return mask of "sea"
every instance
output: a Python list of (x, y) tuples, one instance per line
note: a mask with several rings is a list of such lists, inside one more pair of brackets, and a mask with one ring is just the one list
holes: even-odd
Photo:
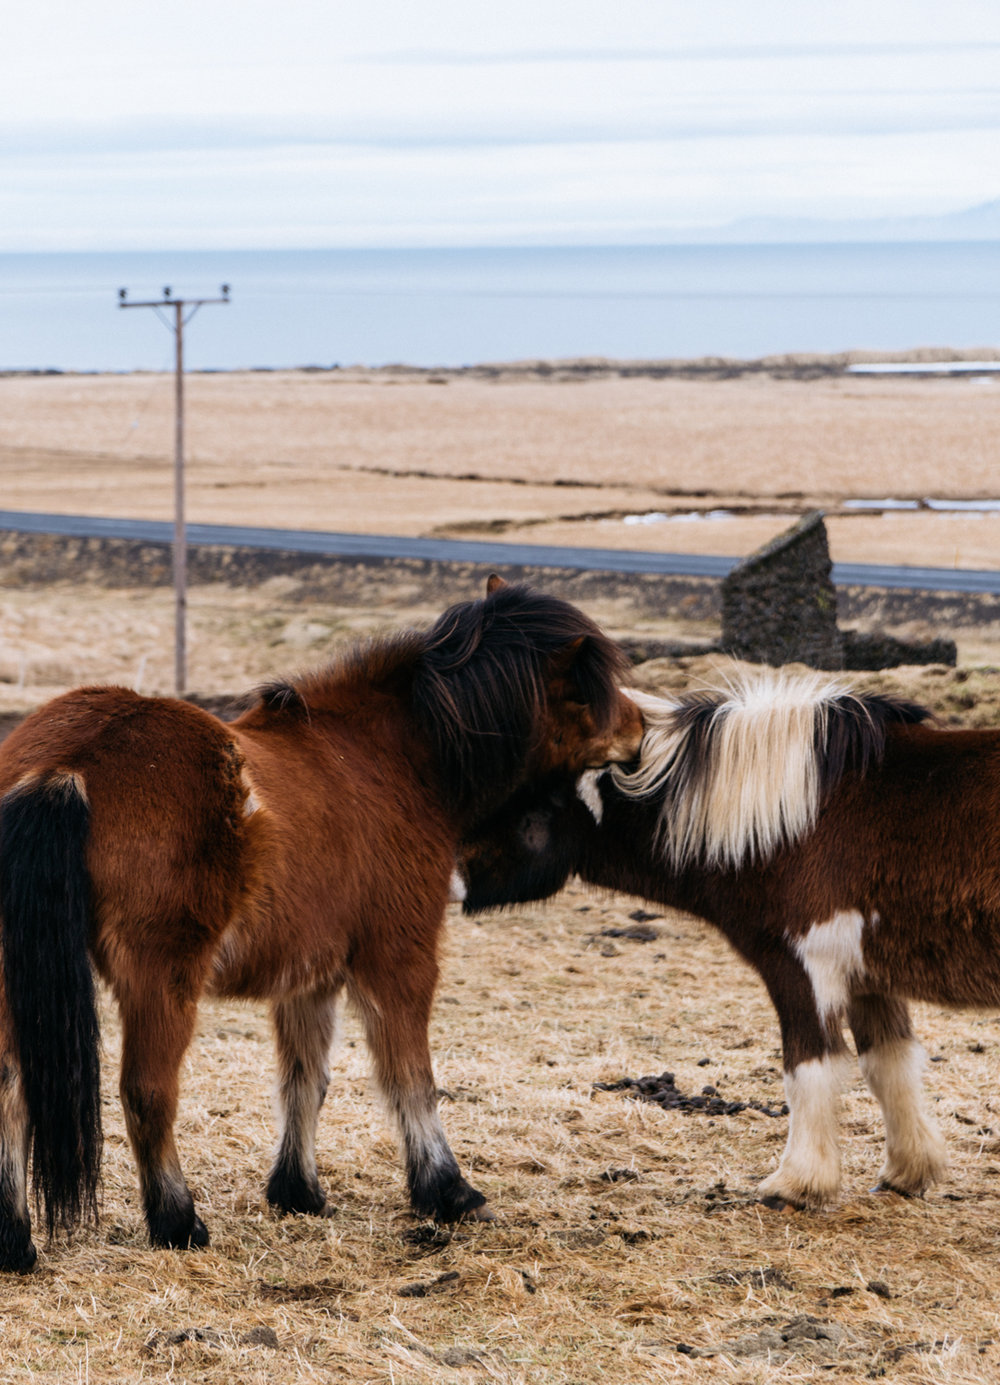
[(427, 367), (562, 358), (666, 359), (717, 356), (750, 359), (777, 353), (1000, 346), (1000, 242), (877, 243), (445, 248), (0, 254), (0, 370), (100, 372), (173, 369), (172, 317), (154, 309), (120, 310), (120, 288), (134, 301), (160, 298), (169, 286), (174, 298), (213, 298), (229, 284), (229, 302), (204, 304), (184, 329), (185, 366), (196, 371), (404, 364)]

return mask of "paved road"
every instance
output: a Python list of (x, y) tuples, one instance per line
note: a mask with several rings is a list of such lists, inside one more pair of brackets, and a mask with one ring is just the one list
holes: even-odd
[[(440, 540), (327, 532), (192, 524), (186, 529), (190, 546), (230, 546), (339, 557), (384, 559), (405, 558), (447, 562), (468, 562), (498, 567), (519, 566), (723, 578), (738, 560), (724, 557), (608, 549), (556, 547), (508, 543)], [(833, 578), (835, 585), (1000, 594), (1000, 571), (861, 564), (833, 564)], [(170, 544), (173, 525), (165, 522), (8, 511), (0, 511), (0, 531), (61, 535), (84, 538), (105, 537)]]

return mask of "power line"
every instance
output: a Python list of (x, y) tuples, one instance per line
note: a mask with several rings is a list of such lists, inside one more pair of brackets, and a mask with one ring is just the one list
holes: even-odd
[[(183, 337), (184, 328), (201, 306), (208, 304), (228, 304), (231, 286), (222, 284), (219, 297), (193, 299), (175, 298), (169, 286), (164, 288), (162, 300), (128, 300), (128, 289), (119, 289), (118, 299), (120, 308), (150, 307), (175, 335), (175, 438), (173, 572), (175, 600), (175, 692), (180, 697), (186, 691), (187, 675), (186, 640), (187, 567), (184, 492), (184, 398), (183, 382), (184, 370)], [(173, 322), (160, 309), (172, 309)]]

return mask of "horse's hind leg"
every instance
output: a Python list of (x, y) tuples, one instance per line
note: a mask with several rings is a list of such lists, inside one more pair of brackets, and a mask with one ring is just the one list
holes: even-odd
[(327, 1201), (318, 1181), (315, 1150), (317, 1121), (329, 1081), (327, 1059), (336, 1028), (336, 994), (302, 996), (272, 1003), (272, 1013), (279, 1068), (277, 1097), (281, 1116), (281, 1130), (276, 1157), (267, 1183), (266, 1198), (275, 1208), (286, 1213), (323, 1213)]
[(178, 978), (158, 977), (117, 992), (123, 1031), (120, 1090), (128, 1133), (138, 1167), (142, 1194), (151, 1242), (156, 1246), (181, 1248), (206, 1246), (209, 1234), (194, 1209), (193, 1199), (182, 1173), (173, 1133), (178, 1101), (180, 1064), (194, 1029), (197, 1008), (194, 998), (178, 1000), (176, 991), (186, 989)]
[(942, 1136), (925, 1108), (922, 1089), (922, 1076), (926, 1061), (924, 1050), (913, 1034), (907, 1004), (890, 996), (872, 994), (852, 997), (848, 1008), (849, 1022), (854, 1035), (862, 1073), (880, 1105), (886, 1128), (886, 1159), (879, 1175), (879, 1186), (908, 1194), (918, 1194), (943, 1175), (947, 1162)]
[[(428, 1042), (428, 1027), (437, 971), (433, 954), (415, 944), (405, 955), (393, 955), (391, 969), (384, 965), (356, 965), (351, 980), (352, 995), (361, 1013), (378, 1083), (401, 1133), (412, 1208), (419, 1214), (448, 1222), (464, 1219), (489, 1220), (493, 1217), (484, 1197), (464, 1179), (446, 1137), (437, 1110), (437, 1095)], [(403, 930), (393, 941), (398, 945)]]
[(26, 1189), (26, 1176), (28, 1157), (28, 1139), (27, 1116), (22, 1090), (19, 1067), (13, 1052), (8, 1048), (0, 1056), (0, 1270), (25, 1273), (33, 1268), (37, 1257), (30, 1233), (30, 1220)]

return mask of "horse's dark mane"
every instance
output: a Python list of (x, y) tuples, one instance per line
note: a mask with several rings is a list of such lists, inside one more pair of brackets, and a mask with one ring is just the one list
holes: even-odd
[(371, 690), (394, 682), (408, 685), (413, 669), (423, 650), (425, 638), (418, 631), (406, 630), (401, 632), (362, 640), (341, 653), (327, 664), (288, 678), (276, 678), (258, 686), (248, 697), (248, 710), (295, 717), (306, 720), (315, 712), (345, 713), (355, 709), (359, 697)]
[(485, 812), (516, 786), (541, 727), (549, 681), (561, 654), (575, 699), (589, 707), (598, 734), (612, 727), (618, 712), (618, 689), (629, 663), (621, 648), (572, 604), (519, 584), (503, 584), (485, 598), (454, 604), (426, 632), (406, 631), (361, 642), (328, 665), (286, 681), (277, 680), (257, 689), (257, 714), (308, 717), (313, 713), (350, 711), (367, 690), (390, 687), (406, 697), (418, 729), (429, 743), (448, 801), (462, 814)]
[(897, 695), (878, 693), (854, 693), (831, 700), (827, 708), (825, 734), (818, 718), (816, 729), (816, 747), (820, 780), (820, 801), (824, 802), (848, 772), (864, 775), (870, 766), (879, 764), (884, 759), (888, 729), (894, 725), (915, 725), (930, 719), (932, 714), (928, 708)]
[(308, 716), (308, 705), (301, 691), (290, 679), (276, 679), (257, 687), (253, 701), (270, 711), (285, 713), (297, 717), (304, 718)]
[(539, 729), (554, 661), (562, 654), (578, 700), (589, 705), (598, 731), (609, 729), (618, 710), (618, 685), (628, 664), (622, 650), (571, 604), (519, 584), (504, 585), (482, 599), (455, 605), (445, 611), (426, 634), (424, 648), (415, 668), (411, 704), (416, 719), (431, 742), (449, 799), (465, 812), (482, 812), (516, 786)]

